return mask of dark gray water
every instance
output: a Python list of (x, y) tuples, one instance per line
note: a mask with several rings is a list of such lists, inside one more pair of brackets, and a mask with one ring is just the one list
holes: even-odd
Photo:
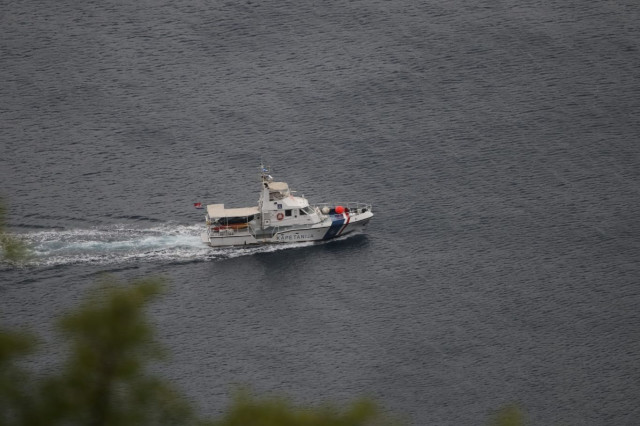
[[(12, 231), (23, 235), (36, 253), (33, 267), (0, 270), (0, 311), (4, 325), (31, 325), (47, 337), (46, 349), (56, 353), (50, 318), (73, 305), (103, 270), (125, 278), (164, 273), (174, 282), (169, 293), (150, 310), (173, 357), (161, 370), (209, 415), (224, 408), (233, 383), (250, 384), (258, 391), (284, 393), (301, 402), (350, 399), (366, 393), (417, 425), (481, 425), (490, 411), (508, 402), (521, 402), (534, 424), (634, 425), (640, 414), (640, 142), (640, 7), (636, 1), (600, 2), (559, 1), (511, 2), (431, 1), (246, 2), (5, 0), (0, 5), (0, 193), (10, 201)], [(365, 234), (326, 244), (211, 251), (198, 242), (203, 212), (191, 209), (194, 201), (241, 206), (257, 202), (257, 169), (260, 159), (273, 166), (274, 174), (315, 202), (345, 200), (373, 203), (376, 216)]]

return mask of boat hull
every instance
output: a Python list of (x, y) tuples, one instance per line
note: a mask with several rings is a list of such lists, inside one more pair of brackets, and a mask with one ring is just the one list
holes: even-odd
[(201, 235), (202, 241), (213, 247), (228, 247), (267, 244), (283, 244), (301, 242), (310, 242), (328, 240), (362, 230), (369, 222), (373, 215), (370, 211), (356, 215), (341, 214), (331, 216), (320, 224), (309, 227), (289, 227), (285, 229), (273, 228), (265, 230), (262, 234), (252, 233), (251, 229), (241, 230), (235, 230), (231, 229), (226, 232), (217, 232), (213, 234), (205, 232)]

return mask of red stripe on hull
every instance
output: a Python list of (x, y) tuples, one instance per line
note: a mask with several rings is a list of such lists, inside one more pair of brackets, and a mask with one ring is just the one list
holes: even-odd
[(344, 225), (341, 229), (336, 236), (340, 236), (349, 223), (350, 221), (350, 217), (349, 213), (344, 213), (344, 216), (345, 214), (347, 219)]

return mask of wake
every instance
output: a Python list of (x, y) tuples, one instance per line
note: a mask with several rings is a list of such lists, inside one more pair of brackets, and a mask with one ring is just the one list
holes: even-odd
[(148, 228), (136, 228), (129, 225), (76, 229), (35, 231), (19, 235), (26, 243), (33, 254), (29, 264), (36, 266), (53, 266), (75, 264), (108, 264), (144, 262), (186, 262), (217, 260), (314, 245), (309, 242), (236, 248), (213, 249), (200, 241), (200, 233), (204, 230), (202, 225), (186, 225), (165, 224)]

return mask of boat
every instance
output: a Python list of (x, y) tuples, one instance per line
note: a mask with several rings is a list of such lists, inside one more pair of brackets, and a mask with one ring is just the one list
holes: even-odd
[(371, 204), (354, 202), (340, 203), (322, 203), (311, 206), (305, 197), (294, 195), (297, 191), (292, 191), (287, 183), (274, 181), (270, 173), (270, 169), (260, 165), (260, 194), (257, 206), (238, 208), (225, 208), (225, 204), (210, 204), (206, 206), (206, 229), (201, 235), (201, 241), (212, 247), (228, 247), (267, 244), (279, 244), (297, 242), (311, 242), (328, 240), (363, 230), (373, 216)]

